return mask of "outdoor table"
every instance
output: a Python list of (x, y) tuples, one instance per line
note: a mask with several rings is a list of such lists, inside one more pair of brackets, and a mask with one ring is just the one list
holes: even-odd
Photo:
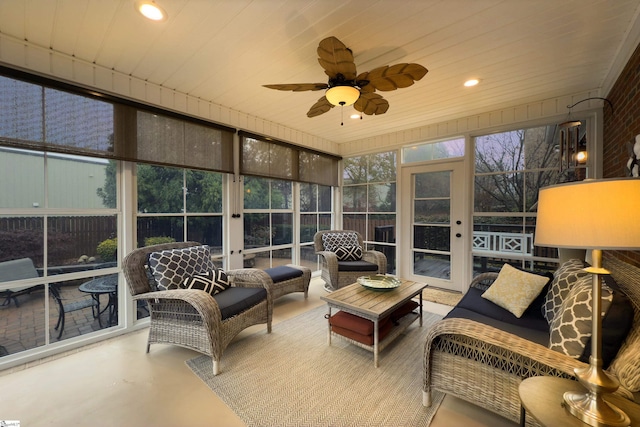
[[(91, 296), (97, 303), (97, 316), (99, 316), (106, 311), (108, 312), (108, 325), (112, 326), (117, 316), (118, 302), (117, 292), (118, 274), (113, 274), (105, 276), (101, 276), (84, 283), (79, 286), (80, 291), (91, 294)], [(100, 306), (100, 295), (108, 293), (108, 300), (106, 305), (101, 311)]]

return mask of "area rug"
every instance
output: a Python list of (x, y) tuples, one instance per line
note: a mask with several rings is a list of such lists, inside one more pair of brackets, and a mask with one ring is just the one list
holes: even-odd
[(459, 292), (446, 290), (437, 288), (428, 287), (423, 290), (423, 300), (441, 304), (451, 306), (455, 306), (459, 302), (463, 295)]
[(430, 325), (442, 317), (425, 312), (421, 329), (416, 321), (395, 342), (380, 353), (379, 368), (374, 368), (373, 353), (334, 337), (329, 347), (327, 339), (326, 307), (318, 307), (291, 319), (274, 325), (272, 333), (259, 332), (231, 344), (226, 350), (221, 362), (221, 374), (212, 376), (212, 362), (208, 356), (200, 356), (185, 362), (248, 426), (298, 427), (303, 426), (428, 426), (445, 396), (438, 392), (433, 392), (433, 405), (427, 409), (422, 405), (423, 355), (425, 338)]

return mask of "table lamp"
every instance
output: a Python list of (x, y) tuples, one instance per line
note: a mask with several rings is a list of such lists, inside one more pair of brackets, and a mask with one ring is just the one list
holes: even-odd
[(592, 274), (592, 323), (591, 354), (588, 367), (575, 369), (576, 378), (587, 389), (585, 393), (565, 392), (564, 403), (568, 411), (583, 422), (593, 426), (630, 426), (629, 417), (621, 410), (603, 399), (605, 395), (614, 392), (619, 386), (619, 381), (602, 370), (602, 341), (601, 297), (601, 275), (610, 273), (602, 265), (602, 250), (640, 250), (640, 178), (621, 178), (621, 179), (587, 180), (542, 188), (539, 193), (535, 238), (535, 245), (563, 248), (579, 248), (591, 250), (592, 265), (584, 270)]

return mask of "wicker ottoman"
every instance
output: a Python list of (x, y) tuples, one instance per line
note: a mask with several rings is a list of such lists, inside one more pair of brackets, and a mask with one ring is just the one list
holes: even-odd
[(288, 265), (269, 268), (264, 270), (269, 276), (273, 282), (272, 291), (272, 298), (274, 300), (284, 295), (294, 292), (304, 292), (304, 298), (308, 298), (308, 290), (311, 277), (311, 270), (305, 266)]

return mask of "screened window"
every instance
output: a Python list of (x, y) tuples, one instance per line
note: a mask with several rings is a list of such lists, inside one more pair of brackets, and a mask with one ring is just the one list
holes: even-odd
[(368, 247), (372, 247), (385, 253), (388, 264), (387, 271), (393, 274), (396, 269), (395, 265), (396, 195), (396, 151), (386, 152), (344, 159), (343, 180), (343, 228), (349, 230), (356, 230), (362, 235)]
[(333, 223), (332, 218), (332, 187), (315, 184), (299, 183), (300, 205), (300, 210), (299, 214), (300, 222), (300, 256), (301, 264), (308, 267), (313, 271), (320, 269), (318, 262), (318, 257), (315, 253), (314, 244), (314, 235), (318, 231), (331, 229)]
[[(118, 324), (118, 307), (107, 294), (94, 300), (84, 284), (112, 278), (115, 285), (112, 294), (117, 295), (117, 244), (119, 211), (117, 207), (117, 185), (113, 187), (113, 199), (102, 199), (100, 192), (112, 166), (107, 160), (71, 155), (0, 147), (0, 167), (3, 171), (3, 178), (0, 182), (0, 293), (4, 305), (0, 313), (0, 324), (7, 326), (0, 329), (0, 342), (9, 355), (92, 333)], [(64, 312), (65, 306), (81, 306), (88, 301), (101, 301), (100, 313), (89, 305), (79, 310)]]
[(292, 183), (288, 181), (261, 178), (257, 177), (244, 177), (244, 249), (245, 265), (261, 268), (267, 268), (291, 263), (293, 258), (293, 235), (294, 225)]
[(137, 164), (137, 193), (138, 197), (137, 234), (139, 247), (153, 244), (177, 241), (196, 241), (210, 246), (213, 254), (221, 256), (223, 252), (222, 242), (223, 206), (223, 177), (220, 173), (142, 164)]
[(457, 158), (464, 156), (465, 142), (465, 138), (458, 138), (444, 141), (429, 142), (420, 144), (414, 144), (408, 147), (404, 147), (402, 150), (402, 159), (403, 163), (413, 163), (433, 160)]
[(550, 269), (552, 261), (557, 257), (557, 250), (550, 248), (538, 248), (533, 245), (537, 201), (539, 189), (546, 186), (577, 179), (574, 172), (560, 172), (556, 126), (537, 127), (475, 137), (474, 150), (475, 176), (474, 185), (474, 230), (473, 239), (474, 271), (500, 270), (505, 261), (516, 266), (542, 270)]

